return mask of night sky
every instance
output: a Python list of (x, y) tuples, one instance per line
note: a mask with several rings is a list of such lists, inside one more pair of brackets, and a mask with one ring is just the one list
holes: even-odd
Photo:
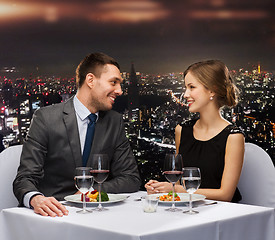
[(129, 71), (133, 61), (137, 71), (153, 74), (184, 71), (188, 65), (194, 62), (207, 59), (219, 59), (225, 62), (230, 69), (249, 68), (260, 63), (264, 71), (275, 71), (275, 0), (175, 0), (81, 0), (68, 1), (60, 0), (17, 0), (0, 0), (0, 68), (14, 66), (19, 69), (21, 73), (37, 72), (48, 75), (73, 75), (76, 67), (83, 57), (91, 52), (100, 51), (108, 54), (117, 59), (121, 66), (122, 71)]

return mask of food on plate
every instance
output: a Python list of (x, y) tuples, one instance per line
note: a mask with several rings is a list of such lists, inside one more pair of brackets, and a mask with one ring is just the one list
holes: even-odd
[[(159, 199), (161, 201), (172, 201), (173, 199), (172, 200), (173, 195), (172, 191), (168, 193), (168, 194), (160, 196)], [(174, 201), (179, 201), (181, 200), (178, 194), (176, 193), (174, 193)]]
[[(88, 202), (99, 202), (99, 192), (96, 190), (95, 190), (91, 192), (87, 192), (85, 195), (85, 201)], [(102, 191), (101, 192), (101, 200), (102, 202), (109, 201), (109, 198), (107, 193)], [(81, 197), (81, 201), (83, 201), (83, 196), (84, 196), (82, 193)]]
[[(102, 202), (107, 201), (109, 201), (109, 198), (106, 192), (101, 192), (101, 200)], [(99, 196), (97, 196), (97, 201), (99, 201)]]

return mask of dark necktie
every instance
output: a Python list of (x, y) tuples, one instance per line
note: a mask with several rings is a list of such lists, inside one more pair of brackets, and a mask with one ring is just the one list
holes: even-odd
[(90, 121), (88, 125), (87, 130), (85, 142), (82, 158), (82, 165), (85, 166), (86, 166), (90, 153), (93, 140), (94, 133), (95, 129), (95, 125), (97, 117), (95, 114), (91, 113), (88, 117)]

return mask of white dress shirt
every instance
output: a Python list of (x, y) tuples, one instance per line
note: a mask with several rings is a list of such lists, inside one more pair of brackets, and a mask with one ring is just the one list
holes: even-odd
[[(75, 95), (74, 100), (74, 106), (76, 113), (77, 122), (78, 126), (80, 140), (81, 150), (82, 154), (83, 153), (85, 142), (87, 129), (89, 122), (90, 121), (88, 117), (91, 113), (80, 101)], [(97, 116), (97, 120), (98, 118), (98, 113), (99, 112), (95, 113)]]

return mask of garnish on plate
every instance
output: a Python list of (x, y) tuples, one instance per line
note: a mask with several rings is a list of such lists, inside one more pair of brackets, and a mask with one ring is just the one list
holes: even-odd
[[(172, 201), (173, 199), (172, 200), (173, 195), (172, 197), (173, 194), (171, 190), (168, 194), (160, 196), (159, 199), (161, 201)], [(180, 198), (178, 194), (176, 193), (174, 193), (174, 197), (174, 201), (180, 201)]]
[[(91, 192), (87, 192), (85, 195), (86, 199), (85, 197), (86, 202), (99, 202), (99, 192), (96, 190), (95, 190)], [(109, 201), (109, 198), (107, 193), (102, 191), (101, 192), (101, 201), (104, 202)], [(81, 196), (81, 201), (83, 201), (83, 193)]]

